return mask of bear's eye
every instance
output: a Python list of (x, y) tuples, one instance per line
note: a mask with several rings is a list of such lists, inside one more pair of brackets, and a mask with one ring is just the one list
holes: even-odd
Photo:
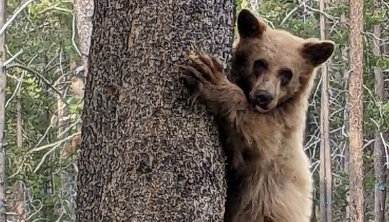
[(265, 61), (261, 59), (260, 60), (256, 60), (254, 63), (253, 69), (253, 73), (257, 76), (258, 76), (264, 71), (267, 69), (267, 65), (266, 61)]
[(292, 76), (292, 71), (289, 69), (283, 69), (279, 72), (279, 76), (281, 80), (281, 85), (284, 86), (288, 84), (292, 78), (293, 74)]

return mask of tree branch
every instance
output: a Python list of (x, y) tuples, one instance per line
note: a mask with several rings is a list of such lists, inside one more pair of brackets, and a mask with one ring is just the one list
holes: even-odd
[(21, 64), (15, 63), (13, 64), (9, 64), (11, 65), (6, 66), (6, 69), (16, 68), (20, 68), (27, 71), (31, 73), (35, 76), (39, 78), (48, 86), (52, 89), (59, 95), (62, 97), (62, 95), (47, 79), (42, 75), (38, 72), (32, 69)]
[(23, 10), (24, 9), (31, 3), (35, 1), (36, 0), (29, 0), (25, 2), (21, 7), (16, 10), (11, 17), (4, 25), (1, 29), (0, 31), (0, 35), (4, 34), (3, 33), (13, 21)]
[(24, 72), (23, 72), (18, 82), (13, 94), (12, 95), (8, 100), (5, 105), (5, 108), (7, 108), (9, 104), (15, 96), (16, 94), (19, 90), (22, 84), (24, 76)]
[(9, 59), (8, 60), (4, 62), (3, 66), (5, 67), (18, 57), (20, 55), (23, 53), (23, 49), (19, 49), (21, 50), (19, 51)]

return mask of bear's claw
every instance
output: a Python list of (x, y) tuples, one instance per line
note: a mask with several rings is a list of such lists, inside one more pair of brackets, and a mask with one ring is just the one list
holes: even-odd
[(184, 68), (188, 74), (191, 74), (203, 83), (207, 83), (213, 85), (215, 85), (222, 84), (225, 78), (224, 74), (223, 73), (223, 68), (219, 61), (215, 58), (211, 56), (205, 55), (201, 53), (197, 53), (197, 56), (189, 56), (189, 62), (188, 66), (185, 66)]

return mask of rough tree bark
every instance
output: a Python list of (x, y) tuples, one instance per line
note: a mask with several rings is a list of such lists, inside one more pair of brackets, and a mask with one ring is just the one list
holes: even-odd
[(216, 0), (200, 0), (174, 1), (166, 0), (152, 1), (100, 0), (95, 2), (93, 20), (93, 28), (83, 114), (82, 141), (79, 162), (77, 209), (77, 221), (146, 221), (223, 221), (226, 185), (224, 178), (225, 169), (224, 156), (220, 148), (217, 130), (202, 106), (195, 114), (188, 110), (189, 106), (186, 93), (178, 79), (182, 72), (176, 66), (182, 65), (192, 46), (196, 46), (225, 60), (230, 56), (233, 37), (233, 0), (226, 1)]
[[(374, 192), (374, 222), (386, 222), (385, 216), (386, 200), (386, 186), (387, 178), (385, 166), (385, 149), (382, 141), (384, 140), (382, 133), (377, 132), (374, 143), (374, 169), (376, 181), (376, 184)], [(386, 102), (384, 91), (384, 79), (383, 72), (381, 68), (378, 66), (374, 68), (375, 82), (375, 92), (378, 97), (379, 102)], [(379, 40), (381, 37), (381, 26), (376, 24), (373, 28), (373, 33), (378, 38), (373, 38), (373, 54), (376, 56), (381, 56), (381, 41)], [(375, 3), (375, 8), (379, 10), (380, 2), (376, 0)], [(378, 132), (381, 129), (377, 129)]]
[(364, 207), (363, 178), (363, 151), (362, 147), (363, 137), (362, 125), (363, 115), (363, 87), (363, 80), (362, 76), (363, 72), (363, 38), (362, 34), (363, 28), (363, 0), (353, 0), (349, 2), (350, 6), (350, 25), (349, 29), (350, 47), (350, 65), (351, 71), (349, 79), (349, 86), (348, 90), (349, 94), (349, 133), (349, 149), (350, 161), (349, 165), (350, 193), (350, 222), (364, 222)]
[[(6, 58), (5, 55), (5, 32), (0, 35), (0, 222), (6, 222), (5, 201), (5, 158), (4, 139), (5, 117), (5, 102), (6, 76), (4, 64)], [(6, 4), (6, 0), (0, 0), (0, 30), (4, 26), (5, 22)]]
[[(321, 134), (320, 151), (320, 216), (320, 222), (332, 222), (332, 210), (331, 206), (332, 200), (332, 184), (331, 155), (331, 151), (329, 133), (329, 122), (328, 93), (328, 68), (326, 64), (323, 64), (321, 68), (322, 87), (321, 88), (321, 103), (320, 130)], [(320, 35), (321, 39), (326, 39), (326, 33), (325, 31), (326, 21), (325, 17), (322, 13), (320, 16)], [(320, 0), (320, 10), (325, 12), (325, 0)]]

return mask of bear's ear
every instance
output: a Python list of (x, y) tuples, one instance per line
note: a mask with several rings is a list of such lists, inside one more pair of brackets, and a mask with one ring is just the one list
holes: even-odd
[(314, 66), (318, 66), (327, 61), (332, 55), (334, 51), (335, 46), (334, 42), (330, 41), (324, 41), (308, 39), (306, 43), (304, 43), (302, 51), (302, 56), (306, 59)]
[(250, 11), (246, 9), (242, 9), (238, 16), (238, 22), (237, 20), (239, 34), (241, 38), (247, 38), (260, 37), (266, 29), (266, 24), (265, 24), (257, 19)]

